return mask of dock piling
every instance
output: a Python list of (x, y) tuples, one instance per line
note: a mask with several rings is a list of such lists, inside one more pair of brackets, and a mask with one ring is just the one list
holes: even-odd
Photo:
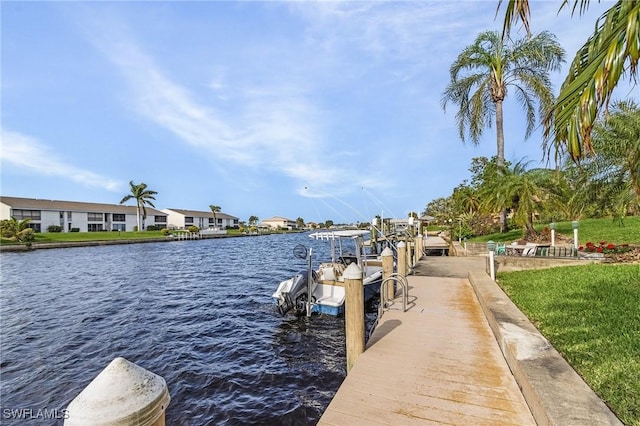
[[(383, 277), (382, 276), (383, 281), (394, 273), (393, 264), (393, 251), (388, 247), (386, 247), (381, 254), (382, 259)], [(393, 300), (395, 296), (394, 283), (390, 283), (387, 288), (387, 300)]]
[(64, 426), (88, 426), (107, 425), (130, 426), (164, 426), (166, 409), (170, 401), (170, 397), (166, 383), (163, 378), (132, 363), (121, 357), (117, 357), (68, 405)]
[(397, 244), (398, 257), (397, 262), (397, 272), (403, 276), (407, 276), (407, 246), (405, 242), (401, 241)]
[(365, 344), (364, 298), (364, 293), (362, 271), (360, 267), (355, 263), (351, 263), (343, 273), (345, 288), (345, 332), (347, 363), (347, 375), (360, 355), (364, 352)]

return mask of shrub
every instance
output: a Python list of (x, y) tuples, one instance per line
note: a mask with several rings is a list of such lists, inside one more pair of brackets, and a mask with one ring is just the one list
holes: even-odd
[(81, 230), (78, 228), (71, 228), (70, 232), (78, 232)]
[(162, 230), (161, 228), (161, 232), (163, 236), (167, 236), (171, 233), (170, 232), (167, 228), (163, 228)]
[(192, 225), (187, 228), (189, 232), (194, 233), (198, 233), (200, 229), (197, 226), (193, 225)]
[(51, 225), (47, 227), (47, 231), (51, 233), (58, 233), (62, 232), (62, 227), (60, 226), (55, 225)]

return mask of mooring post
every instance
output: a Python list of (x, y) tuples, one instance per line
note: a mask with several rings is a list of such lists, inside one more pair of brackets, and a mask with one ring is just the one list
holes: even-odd
[(87, 426), (108, 425), (131, 426), (164, 426), (166, 409), (170, 401), (170, 397), (166, 383), (163, 378), (132, 363), (121, 357), (117, 357), (69, 404), (65, 414), (64, 426)]
[[(387, 278), (394, 273), (393, 266), (393, 251), (388, 247), (386, 247), (381, 254), (382, 259), (383, 277), (382, 276), (383, 281)], [(389, 281), (387, 284), (387, 300), (392, 301), (395, 297), (395, 287), (393, 281)]]
[(354, 262), (349, 265), (343, 274), (345, 287), (345, 330), (347, 365), (347, 374), (351, 370), (360, 354), (364, 352), (365, 342), (364, 300), (364, 293), (362, 271), (360, 267)]
[(414, 254), (415, 256), (415, 260), (414, 265), (418, 263), (422, 256), (423, 246), (423, 238), (421, 234), (419, 234), (416, 238), (416, 246)]
[(415, 241), (408, 240), (407, 245), (407, 258), (409, 266), (409, 268), (413, 268), (415, 265)]
[(397, 272), (403, 276), (407, 276), (407, 252), (406, 248), (407, 246), (404, 241), (400, 241), (397, 246), (398, 253), (397, 266)]

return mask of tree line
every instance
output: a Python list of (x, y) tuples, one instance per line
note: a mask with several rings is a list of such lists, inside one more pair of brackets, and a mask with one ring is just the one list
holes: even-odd
[[(423, 212), (442, 222), (455, 220), (468, 236), (500, 231), (505, 233), (509, 227), (521, 227), (525, 237), (534, 237), (536, 232), (533, 225), (536, 220), (550, 221), (588, 217), (614, 217), (621, 222), (626, 215), (640, 215), (640, 110), (634, 99), (612, 100), (613, 90), (625, 73), (636, 84), (640, 54), (640, 2), (618, 0), (597, 20), (593, 33), (575, 55), (558, 96), (553, 96), (549, 73), (560, 69), (566, 54), (553, 35), (547, 32), (532, 35), (530, 4), (528, 0), (507, 0), (502, 34), (496, 31), (483, 32), (461, 52), (450, 68), (451, 79), (442, 96), (443, 109), (449, 104), (457, 106), (456, 119), (461, 141), (469, 137), (474, 144), (479, 143), (484, 130), (496, 126), (497, 155), (491, 159), (474, 157), (470, 166), (471, 180), (462, 182), (450, 196), (431, 201)], [(504, 159), (503, 102), (509, 93), (515, 96), (524, 109), (526, 123), (525, 138), (529, 137), (537, 122), (543, 125), (542, 155), (549, 160), (554, 149), (556, 169), (532, 168), (525, 158), (512, 164)], [(571, 13), (584, 13), (589, 7), (589, 0), (563, 0), (560, 9), (572, 6)], [(511, 26), (520, 21), (526, 29), (526, 38), (513, 40), (510, 35)], [(499, 0), (498, 11), (503, 3)]]

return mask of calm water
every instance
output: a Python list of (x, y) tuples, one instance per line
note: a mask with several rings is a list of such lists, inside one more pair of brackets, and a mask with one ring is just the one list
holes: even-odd
[(121, 356), (163, 377), (167, 382), (172, 400), (166, 413), (168, 425), (214, 425), (226, 424), (303, 425), (316, 423), (345, 376), (344, 322), (342, 318), (315, 316), (311, 318), (280, 317), (275, 311), (270, 297), (278, 283), (304, 267), (305, 262), (292, 256), (293, 247), (299, 243), (312, 247), (321, 259), (328, 255), (327, 243), (310, 239), (304, 234), (44, 250), (27, 253), (1, 253), (1, 413), (1, 424), (54, 424), (51, 420), (10, 420), (8, 410), (20, 409), (63, 409), (116, 357)]

